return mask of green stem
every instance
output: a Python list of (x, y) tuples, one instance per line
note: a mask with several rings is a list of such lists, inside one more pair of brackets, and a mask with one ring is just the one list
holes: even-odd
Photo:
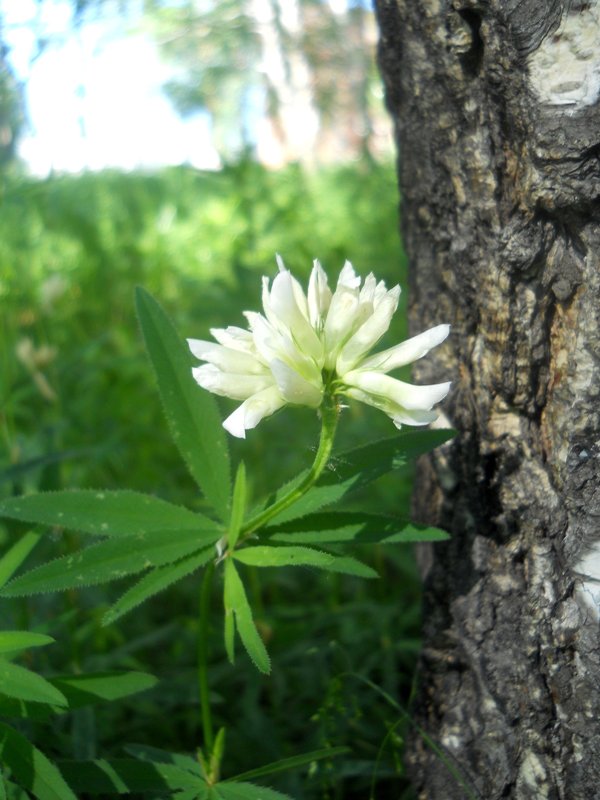
[(208, 680), (208, 645), (209, 623), (209, 612), (212, 583), (214, 571), (214, 563), (210, 562), (204, 572), (200, 593), (198, 644), (198, 670), (200, 702), (204, 745), (203, 749), (207, 760), (209, 760), (212, 752), (214, 740), (210, 703)]
[(306, 475), (300, 483), (270, 506), (250, 519), (243, 525), (241, 533), (244, 538), (264, 525), (282, 511), (289, 507), (304, 495), (315, 483), (328, 463), (332, 448), (339, 414), (335, 401), (332, 400), (328, 403), (324, 403), (320, 410), (322, 423), (319, 444), (313, 464)]

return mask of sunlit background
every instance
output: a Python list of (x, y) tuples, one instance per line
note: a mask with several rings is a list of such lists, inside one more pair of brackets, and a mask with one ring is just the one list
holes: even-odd
[(392, 154), (389, 124), (382, 111), (381, 88), (374, 69), (375, 26), (372, 12), (360, 3), (337, 0), (308, 3), (263, 0), (185, 1), (37, 0), (2, 0), (0, 7), (0, 40), (2, 44), (2, 145), (15, 150), (30, 172), (37, 175), (113, 167), (126, 170), (180, 164), (215, 169), (247, 147), (261, 163), (276, 167), (292, 161), (331, 163), (359, 157), (366, 153), (379, 158)]

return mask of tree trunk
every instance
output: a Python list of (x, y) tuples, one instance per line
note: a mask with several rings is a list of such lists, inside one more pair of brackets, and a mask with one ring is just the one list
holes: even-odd
[(397, 135), (404, 243), (411, 263), (411, 326), (414, 333), (443, 321), (453, 325), (450, 341), (417, 365), (418, 382), (455, 381), (445, 412), (459, 436), (419, 465), (414, 502), (415, 517), (444, 527), (453, 533), (451, 543), (435, 546), (425, 559), (424, 645), (415, 720), (440, 749), (437, 755), (417, 732), (408, 749), (408, 767), (420, 798), (443, 800), (466, 797), (589, 800), (600, 797), (600, 323), (600, 9), (597, 2), (519, 0), (377, 0), (381, 68)]

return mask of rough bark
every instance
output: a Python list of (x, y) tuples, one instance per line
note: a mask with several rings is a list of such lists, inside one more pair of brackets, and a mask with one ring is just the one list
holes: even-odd
[[(409, 747), (408, 766), (420, 798), (446, 800), (463, 797), (580, 800), (600, 798), (600, 649), (599, 645), (600, 569), (600, 111), (600, 10), (597, 3), (521, 0), (377, 0), (381, 69), (398, 139), (403, 238), (411, 266), (411, 325), (414, 332), (445, 321), (453, 324), (450, 341), (417, 365), (416, 376), (421, 382), (455, 381), (445, 412), (460, 436), (419, 465), (414, 515), (452, 531), (452, 540), (426, 554), (424, 640), (415, 720), (442, 749), (443, 760), (417, 734)], [(449, 765), (462, 776), (463, 786), (452, 776)]]

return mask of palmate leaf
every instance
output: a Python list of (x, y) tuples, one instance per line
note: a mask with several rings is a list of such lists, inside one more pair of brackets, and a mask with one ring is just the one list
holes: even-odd
[(33, 632), (23, 631), (0, 631), (0, 653), (8, 653), (34, 647), (44, 646), (53, 643), (55, 640), (51, 637), (46, 635)]
[(185, 754), (176, 753), (145, 745), (132, 744), (124, 747), (124, 750), (135, 758), (144, 761), (165, 764), (171, 764), (181, 769), (187, 770), (198, 776), (203, 777), (202, 766), (197, 759)]
[(244, 516), (247, 495), (246, 474), (245, 466), (243, 461), (241, 461), (237, 470), (233, 493), (231, 516), (228, 529), (227, 538), (227, 543), (230, 550), (235, 548), (241, 529)]
[(234, 613), (236, 626), (243, 644), (253, 662), (260, 671), (266, 674), (270, 673), (270, 659), (264, 644), (255, 625), (242, 581), (231, 558), (227, 558), (225, 562), (224, 591), (224, 600), (226, 613)]
[(121, 596), (106, 613), (103, 619), (103, 624), (107, 625), (112, 623), (154, 595), (162, 591), (181, 579), (192, 573), (209, 562), (215, 551), (214, 546), (210, 546), (197, 553), (185, 557), (175, 563), (156, 568), (145, 575)]
[(216, 403), (212, 396), (198, 387), (192, 376), (192, 357), (166, 313), (151, 295), (139, 287), (136, 291), (136, 307), (146, 346), (156, 377), (160, 394), (172, 437), (186, 463), (191, 474), (224, 522), (228, 519), (231, 492), (229, 454), (226, 438)]
[(59, 714), (83, 707), (117, 700), (135, 693), (151, 689), (158, 680), (148, 673), (134, 672), (109, 672), (93, 674), (60, 676), (48, 679), (48, 683), (61, 692), (68, 701), (68, 706), (51, 705), (8, 698), (0, 696), (0, 715), (7, 717), (45, 721)]
[(67, 700), (61, 691), (41, 676), (25, 668), (0, 657), (0, 693), (12, 698), (32, 702), (61, 706), (67, 706)]
[(211, 796), (217, 800), (293, 800), (290, 796), (266, 787), (260, 786), (245, 782), (220, 782), (212, 787)]
[(81, 794), (102, 795), (144, 793), (150, 792), (162, 794), (182, 790), (195, 790), (198, 797), (205, 796), (206, 782), (200, 777), (172, 764), (143, 761), (135, 759), (99, 759), (91, 761), (60, 760), (59, 764), (62, 772), (74, 790)]
[(333, 512), (314, 513), (282, 524), (277, 524), (264, 530), (270, 541), (294, 544), (330, 544), (337, 543), (360, 544), (390, 544), (448, 540), (449, 536), (447, 532), (435, 527), (414, 523), (404, 519), (362, 512)]
[(0, 588), (2, 588), (26, 559), (41, 537), (37, 534), (33, 532), (29, 532), (21, 536), (15, 543), (0, 559)]
[(253, 779), (262, 777), (284, 771), (295, 769), (325, 759), (333, 758), (351, 752), (348, 747), (341, 746), (339, 747), (327, 748), (311, 751), (275, 761), (239, 774), (227, 779), (227, 782), (233, 781)]
[(2, 765), (10, 770), (13, 781), (28, 791), (39, 800), (77, 800), (75, 795), (60, 773), (58, 769), (41, 751), (36, 748), (23, 736), (7, 725), (0, 723), (0, 761)]
[(59, 526), (89, 534), (108, 536), (128, 536), (170, 529), (194, 530), (211, 523), (204, 516), (150, 495), (127, 490), (106, 491), (100, 490), (68, 490), (38, 493), (6, 499), (0, 502), (0, 515), (27, 522), (51, 526)]
[(154, 532), (145, 535), (131, 536), (121, 539), (109, 539), (72, 554), (51, 561), (11, 581), (2, 591), (2, 595), (11, 597), (69, 589), (109, 582), (151, 568), (174, 562), (217, 541), (222, 532), (210, 529), (202, 531), (185, 531), (177, 530)]
[(275, 547), (259, 545), (238, 550), (233, 554), (233, 558), (248, 565), (259, 567), (297, 566), (312, 566), (329, 571), (340, 572), (366, 578), (378, 577), (377, 573), (366, 565), (351, 557), (339, 556), (306, 547), (287, 546)]
[[(332, 460), (332, 470), (325, 470), (315, 485), (298, 501), (275, 517), (273, 522), (280, 523), (299, 518), (336, 502), (349, 492), (367, 485), (388, 472), (401, 468), (410, 461), (444, 443), (455, 435), (454, 430), (423, 430), (403, 432), (393, 437), (375, 442), (337, 455)], [(293, 486), (301, 481), (304, 473), (292, 480), (276, 493), (276, 498), (285, 493)]]
[(133, 671), (120, 672), (92, 673), (81, 675), (70, 675), (51, 678), (52, 685), (62, 692), (68, 701), (69, 709), (79, 708), (104, 702), (111, 702), (152, 688), (159, 682), (156, 677), (148, 673)]

